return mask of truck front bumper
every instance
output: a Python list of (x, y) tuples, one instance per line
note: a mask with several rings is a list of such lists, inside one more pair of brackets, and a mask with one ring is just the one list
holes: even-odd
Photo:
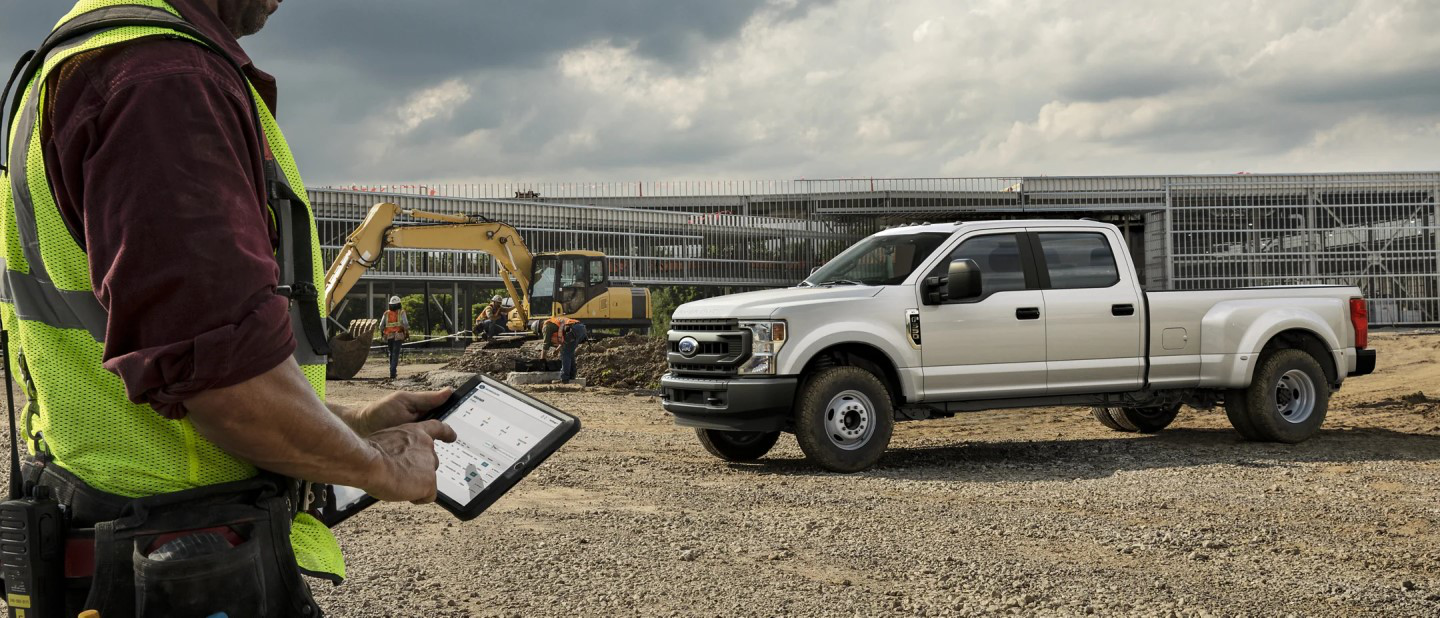
[(1350, 373), (1349, 376), (1361, 376), (1373, 373), (1376, 366), (1376, 351), (1369, 349), (1356, 350), (1356, 367), (1355, 371)]
[(798, 377), (755, 378), (751, 379), (732, 378), (715, 380), (678, 377), (666, 373), (661, 380), (662, 404), (665, 410), (674, 416), (678, 425), (697, 428), (739, 431), (777, 431), (785, 428), (798, 384)]

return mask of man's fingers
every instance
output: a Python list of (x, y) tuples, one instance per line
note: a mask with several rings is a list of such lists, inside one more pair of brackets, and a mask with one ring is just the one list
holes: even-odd
[(418, 424), (419, 428), (433, 439), (444, 442), (454, 442), (458, 437), (454, 430), (449, 425), (437, 420), (430, 420)]
[(424, 393), (429, 405), (427, 409), (432, 409), (441, 405), (449, 399), (453, 392), (452, 388), (448, 387), (437, 391), (431, 391)]

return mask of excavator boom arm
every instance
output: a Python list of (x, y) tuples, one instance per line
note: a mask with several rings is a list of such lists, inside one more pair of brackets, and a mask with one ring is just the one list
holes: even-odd
[[(327, 309), (333, 311), (367, 269), (377, 263), (383, 251), (388, 248), (461, 250), (483, 251), (495, 259), (508, 294), (514, 299), (522, 321), (528, 321), (530, 278), (533, 256), (516, 229), (505, 223), (479, 220), (471, 216), (415, 210), (405, 210), (392, 203), (382, 203), (374, 206), (360, 226), (351, 233), (325, 277), (325, 298)], [(394, 226), (395, 217), (403, 214), (414, 218), (440, 222), (436, 224)]]

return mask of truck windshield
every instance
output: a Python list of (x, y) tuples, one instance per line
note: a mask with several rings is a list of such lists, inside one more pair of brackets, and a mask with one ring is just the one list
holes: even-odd
[(840, 285), (895, 285), (901, 283), (952, 234), (941, 232), (926, 232), (906, 235), (885, 235), (871, 236), (852, 246), (815, 271), (800, 285), (805, 286)]

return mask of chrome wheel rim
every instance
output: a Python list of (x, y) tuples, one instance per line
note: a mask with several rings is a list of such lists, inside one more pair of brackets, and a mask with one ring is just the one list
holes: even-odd
[(1280, 377), (1276, 384), (1275, 393), (1275, 408), (1283, 420), (1293, 424), (1301, 423), (1307, 420), (1313, 413), (1317, 400), (1317, 388), (1308, 373), (1295, 369), (1287, 372)]
[(874, 432), (876, 422), (874, 405), (865, 394), (854, 390), (846, 390), (834, 396), (825, 408), (825, 431), (832, 444), (843, 450), (856, 450), (868, 443)]

